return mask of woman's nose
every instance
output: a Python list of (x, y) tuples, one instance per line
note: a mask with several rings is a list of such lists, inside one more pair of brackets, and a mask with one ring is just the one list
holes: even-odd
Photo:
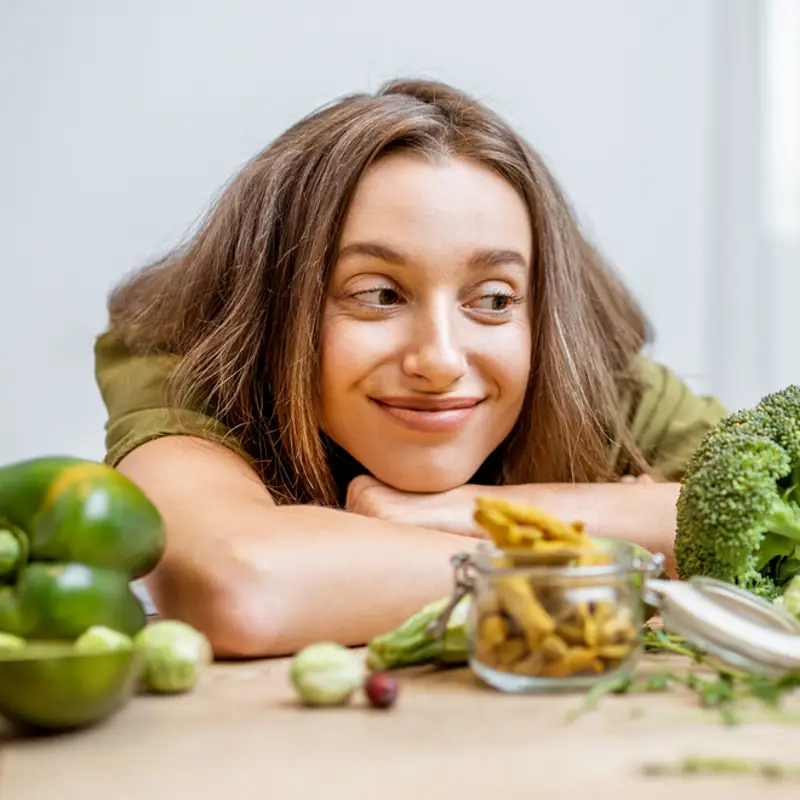
[(424, 379), (432, 390), (444, 391), (458, 381), (467, 372), (468, 364), (465, 349), (459, 340), (457, 320), (440, 309), (434, 313), (427, 314), (422, 320), (418, 318), (412, 323), (413, 329), (410, 333), (410, 342), (403, 359), (403, 369), (409, 376)]

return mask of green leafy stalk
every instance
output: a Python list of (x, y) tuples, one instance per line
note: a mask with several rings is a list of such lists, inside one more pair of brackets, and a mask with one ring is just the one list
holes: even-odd
[(800, 779), (800, 767), (773, 762), (731, 757), (713, 757), (691, 756), (674, 763), (662, 764), (644, 764), (641, 769), (642, 774), (650, 777), (712, 775), (754, 775), (773, 780)]
[(682, 636), (669, 635), (662, 631), (647, 630), (644, 634), (643, 639), (643, 649), (647, 652), (666, 652), (687, 657), (694, 660), (699, 660), (702, 656), (699, 650), (690, 645), (686, 644)]
[(724, 724), (735, 725), (741, 721), (741, 706), (745, 701), (754, 700), (771, 709), (779, 709), (783, 697), (800, 687), (800, 673), (787, 674), (777, 680), (733, 669), (709, 657), (700, 650), (679, 637), (652, 630), (644, 634), (644, 650), (650, 653), (665, 653), (681, 656), (690, 660), (693, 666), (704, 666), (710, 671), (708, 675), (700, 675), (692, 669), (659, 673), (637, 680), (628, 678), (611, 680), (598, 684), (588, 694), (583, 704), (568, 714), (568, 721), (572, 721), (582, 714), (595, 708), (602, 695), (612, 693), (638, 693), (668, 690), (671, 686), (680, 686), (694, 693), (700, 706), (718, 711)]
[(587, 694), (583, 703), (567, 715), (567, 722), (572, 722), (583, 714), (595, 709), (601, 697), (610, 694), (634, 694), (666, 691), (668, 687), (668, 676), (664, 674), (656, 674), (637, 681), (632, 676), (620, 676), (603, 681), (595, 685)]
[(632, 679), (628, 677), (617, 677), (597, 684), (588, 692), (584, 701), (581, 705), (569, 712), (567, 716), (567, 722), (571, 722), (583, 714), (595, 709), (601, 697), (607, 694), (613, 693), (618, 694), (626, 694), (630, 690), (632, 683)]
[(680, 683), (697, 693), (701, 706), (719, 709), (727, 723), (734, 724), (739, 721), (738, 706), (746, 700), (754, 699), (771, 708), (778, 708), (783, 697), (800, 687), (800, 673), (790, 673), (776, 679), (734, 669), (711, 658), (694, 646), (682, 644), (680, 639), (668, 635), (663, 632), (648, 631), (644, 638), (646, 651), (675, 653), (689, 657), (697, 664), (707, 667), (712, 675), (705, 678), (695, 673), (671, 673), (670, 678), (673, 682)]
[(466, 663), (468, 656), (468, 646), (466, 625), (470, 596), (465, 596), (453, 609), (443, 635), (438, 637), (429, 632), (429, 626), (436, 621), (449, 602), (449, 597), (429, 604), (411, 616), (397, 628), (370, 641), (367, 650), (367, 666), (373, 670), (384, 670), (435, 662), (441, 665), (461, 665)]
[(646, 653), (669, 653), (686, 657), (698, 664), (709, 666), (719, 675), (744, 680), (750, 677), (748, 673), (734, 669), (711, 658), (699, 648), (688, 642), (682, 637), (660, 631), (646, 630), (643, 637), (643, 648)]

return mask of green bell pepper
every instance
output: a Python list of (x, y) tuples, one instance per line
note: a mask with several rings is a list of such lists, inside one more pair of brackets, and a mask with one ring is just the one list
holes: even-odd
[(74, 640), (94, 625), (103, 625), (131, 636), (144, 627), (147, 620), (143, 606), (131, 589), (125, 574), (76, 562), (66, 563), (32, 562), (23, 569), (15, 586), (0, 588), (0, 630), (31, 640)]
[(161, 518), (156, 508), (135, 484), (119, 472), (104, 464), (67, 457), (37, 458), (0, 468), (0, 519), (27, 537), (28, 556), (31, 560), (74, 561), (124, 572), (133, 580), (151, 571), (161, 557), (164, 545), (164, 533)]
[(47, 457), (20, 462), (0, 468), (0, 585), (0, 625), (0, 630), (30, 639), (74, 639), (92, 625), (105, 625), (132, 636), (146, 624), (144, 608), (130, 588), (130, 582), (150, 572), (162, 557), (165, 541), (162, 519), (154, 505), (133, 482), (108, 465), (69, 457)]

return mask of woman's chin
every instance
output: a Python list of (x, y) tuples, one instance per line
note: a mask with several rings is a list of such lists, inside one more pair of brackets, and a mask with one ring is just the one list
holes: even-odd
[(416, 493), (433, 494), (447, 492), (465, 485), (473, 473), (455, 474), (451, 472), (441, 474), (438, 470), (427, 470), (401, 471), (394, 470), (378, 471), (371, 471), (375, 478), (395, 490), (410, 493)]

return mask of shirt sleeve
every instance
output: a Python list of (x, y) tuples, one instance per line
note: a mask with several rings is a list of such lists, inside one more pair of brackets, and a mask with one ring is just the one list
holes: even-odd
[(633, 436), (651, 467), (666, 480), (679, 481), (685, 473), (687, 463), (705, 435), (727, 415), (727, 410), (717, 398), (694, 393), (683, 380), (666, 367), (639, 356), (633, 364), (632, 377), (639, 388), (629, 394), (627, 401), (628, 415)]
[(170, 405), (167, 392), (167, 382), (177, 362), (177, 357), (169, 355), (151, 355), (141, 356), (133, 354), (118, 337), (111, 333), (106, 333), (97, 338), (95, 345), (95, 378), (107, 412), (105, 443), (105, 462), (115, 467), (123, 458), (140, 445), (158, 438), (173, 435), (193, 436), (226, 445), (251, 462), (241, 444), (221, 422), (195, 410)]

